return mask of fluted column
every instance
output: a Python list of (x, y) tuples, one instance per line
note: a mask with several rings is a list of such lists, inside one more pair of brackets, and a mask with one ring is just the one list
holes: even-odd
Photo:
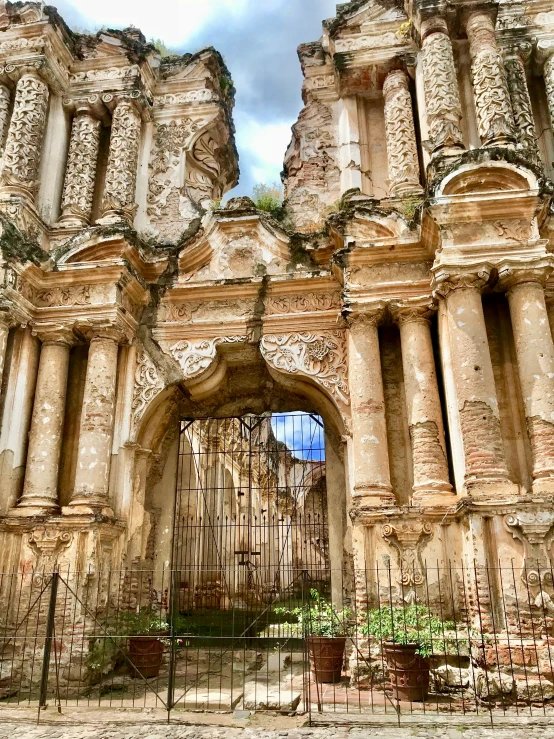
[(39, 335), (42, 341), (29, 438), (23, 492), (16, 508), (11, 510), (11, 515), (34, 515), (56, 511), (58, 507), (58, 480), (64, 421), (70, 350), (73, 343), (73, 333), (68, 330), (58, 330)]
[(353, 316), (348, 333), (349, 382), (351, 394), (352, 421), (353, 467), (352, 474), (354, 504), (362, 507), (369, 506), (394, 505), (395, 501), (391, 484), (384, 396), (381, 366), (378, 327), (381, 316), (380, 312)]
[(518, 370), (533, 458), (533, 491), (538, 492), (554, 492), (554, 343), (551, 334), (545, 297), (544, 284), (552, 266), (523, 269), (507, 267), (499, 269), (499, 285), (507, 291), (518, 366)]
[(42, 148), (49, 94), (47, 85), (32, 71), (22, 75), (17, 84), (13, 111), (7, 137), (1, 181), (3, 187), (12, 193), (33, 198), (38, 185), (38, 174)]
[(115, 414), (118, 353), (121, 338), (120, 333), (109, 329), (95, 331), (92, 337), (90, 343), (79, 435), (79, 448), (74, 490), (69, 506), (63, 509), (63, 513), (93, 512), (100, 509), (107, 515), (113, 514), (109, 503), (108, 488)]
[(423, 22), (421, 26), (423, 73), (426, 109), (429, 128), (429, 134), (433, 153), (451, 148), (459, 149), (464, 147), (461, 127), (462, 111), (452, 47), (446, 22), (442, 19), (436, 17)]
[(532, 49), (531, 44), (527, 42), (509, 45), (504, 51), (504, 57), (508, 87), (510, 94), (515, 125), (516, 139), (519, 146), (529, 152), (536, 161), (539, 157), (536, 132), (531, 100), (528, 88), (525, 61), (531, 53)]
[(479, 10), (470, 14), (466, 26), (466, 30), (470, 45), (471, 65), (471, 72), (479, 132), (483, 145), (498, 145), (514, 142), (514, 129), (512, 107), (502, 55), (497, 44), (493, 19), (487, 11)]
[(77, 111), (73, 119), (61, 206), (63, 211), (59, 222), (75, 225), (87, 225), (90, 221), (92, 211), (99, 149), (101, 121), (96, 118), (85, 108)]
[(449, 505), (456, 502), (449, 479), (447, 452), (430, 327), (431, 312), (427, 306), (401, 307), (394, 310), (394, 315), (400, 329), (404, 380), (409, 430), (412, 447), (414, 490), (412, 504), (444, 504)]
[(485, 267), (478, 272), (452, 275), (438, 273), (435, 278), (435, 292), (445, 299), (452, 370), (459, 414), (463, 446), (465, 454), (465, 485), (472, 494), (503, 495), (516, 493), (517, 489), (509, 480), (501, 432), (500, 417), (481, 296), (481, 290), (488, 280), (489, 272)]
[(135, 197), (136, 181), (141, 124), (140, 114), (134, 103), (124, 99), (118, 103), (113, 114), (110, 141), (108, 162), (102, 204), (102, 221), (125, 219), (129, 221), (133, 219), (136, 208)]
[(412, 101), (409, 89), (409, 77), (403, 70), (394, 70), (388, 74), (383, 86), (383, 92), (385, 103), (385, 122), (389, 177), (391, 194), (396, 195), (421, 192), (419, 163), (413, 116)]

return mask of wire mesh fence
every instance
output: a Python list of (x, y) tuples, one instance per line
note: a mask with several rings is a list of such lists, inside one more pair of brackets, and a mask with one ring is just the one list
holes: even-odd
[[(417, 583), (402, 570), (376, 568), (355, 572), (355, 591), (337, 587), (344, 573), (330, 570), (322, 581), (318, 566), (315, 578), (308, 568), (291, 569), (281, 588), (244, 602), (207, 603), (205, 583), (217, 577), (219, 572), (200, 567), (195, 574), (196, 590), (183, 598), (183, 584), (191, 570), (25, 573), (0, 575), (0, 707), (14, 705), (71, 707), (158, 708), (169, 714), (190, 710), (303, 712), (315, 719), (325, 714), (396, 715), (436, 713), (464, 715), (513, 716), (554, 715), (554, 604), (551, 599), (552, 570), (536, 567), (532, 573), (512, 566), (491, 568), (475, 565), (468, 567), (421, 567)], [(328, 584), (333, 582), (333, 592), (343, 592), (342, 602), (331, 602)]]

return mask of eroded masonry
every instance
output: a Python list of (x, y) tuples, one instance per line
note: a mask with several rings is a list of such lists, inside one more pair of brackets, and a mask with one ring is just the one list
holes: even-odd
[[(548, 0), (521, 3), (415, 2), (407, 10), (391, 1), (355, 0), (338, 6), (336, 18), (324, 22), (321, 40), (300, 46), (304, 105), (284, 159), (285, 204), (280, 219), (258, 210), (249, 198), (220, 199), (239, 179), (233, 132), (233, 81), (215, 49), (163, 58), (136, 29), (75, 35), (52, 8), (26, 2), (0, 2), (0, 207), (2, 263), (0, 267), (0, 572), (30, 573), (61, 569), (87, 573), (108, 600), (110, 570), (208, 567), (217, 573), (201, 581), (183, 575), (181, 599), (222, 608), (235, 572), (237, 593), (252, 587), (239, 568), (253, 557), (292, 567), (330, 570), (333, 600), (366, 605), (377, 585), (368, 574), (377, 566), (399, 568), (399, 585), (436, 594), (441, 575), (423, 577), (424, 565), (466, 567), (458, 586), (494, 608), (499, 582), (483, 579), (485, 570), (510, 561), (523, 573), (513, 584), (535, 598), (552, 596), (551, 558), (554, 533), (554, 183), (554, 12)], [(303, 411), (322, 433), (318, 456), (296, 457), (265, 419)], [(183, 459), (226, 449), (225, 463), (183, 472)], [(270, 600), (291, 584), (286, 568), (259, 587)], [(256, 543), (256, 522), (265, 515), (277, 517), (276, 529)], [(294, 518), (303, 533), (293, 547), (283, 532)], [(174, 540), (189, 520), (196, 534)], [(213, 519), (230, 521), (215, 537)]]

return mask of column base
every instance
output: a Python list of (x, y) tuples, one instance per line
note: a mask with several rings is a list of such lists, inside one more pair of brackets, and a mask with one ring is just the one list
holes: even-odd
[(115, 516), (114, 512), (107, 504), (97, 503), (78, 502), (77, 503), (62, 507), (61, 512), (63, 516), (95, 516), (100, 515), (107, 518), (114, 518)]
[(18, 506), (9, 510), (7, 516), (13, 518), (36, 517), (41, 517), (54, 516), (59, 514), (59, 508), (56, 506), (51, 506), (36, 504), (38, 505), (30, 505)]
[(519, 486), (509, 481), (491, 481), (484, 480), (480, 481), (473, 481), (470, 483), (466, 483), (468, 491), (468, 495), (475, 500), (505, 499), (510, 498), (519, 497), (521, 493)]
[(534, 480), (532, 484), (532, 493), (541, 495), (543, 494), (550, 495), (554, 495), (554, 477), (546, 477), (540, 478)]
[(413, 493), (412, 498), (412, 506), (431, 507), (450, 507), (456, 505), (460, 502), (461, 498), (451, 491), (429, 490), (418, 490)]
[(354, 490), (352, 497), (353, 505), (358, 508), (379, 507), (389, 507), (398, 505), (391, 488), (384, 487), (382, 488), (360, 488)]

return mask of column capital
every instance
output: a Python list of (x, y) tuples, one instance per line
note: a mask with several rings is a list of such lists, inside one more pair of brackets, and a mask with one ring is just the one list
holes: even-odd
[(412, 302), (408, 300), (390, 306), (390, 311), (392, 315), (394, 322), (400, 326), (407, 323), (418, 322), (429, 323), (434, 313), (437, 309), (436, 304), (431, 300), (427, 300)]
[(432, 33), (439, 33), (449, 35), (447, 22), (441, 15), (436, 15), (421, 22), (420, 35), (423, 43)]
[(520, 60), (525, 64), (529, 61), (533, 49), (532, 45), (529, 41), (522, 39), (515, 40), (513, 39), (503, 39), (500, 43), (505, 59), (516, 58)]
[(43, 324), (35, 324), (31, 327), (33, 336), (37, 336), (43, 345), (48, 344), (53, 344), (64, 345), (71, 347), (79, 342), (74, 332), (73, 327), (62, 325), (58, 326)]
[(350, 310), (346, 321), (348, 328), (366, 325), (378, 326), (383, 322), (386, 310), (386, 304), (383, 302), (366, 305), (353, 305)]
[(473, 46), (471, 50), (472, 55), (475, 53), (492, 44), (496, 45), (496, 36), (494, 19), (491, 11), (483, 9), (478, 9), (469, 13), (465, 22), (466, 33)]
[(89, 343), (98, 340), (109, 340), (118, 345), (130, 343), (134, 337), (131, 334), (129, 327), (113, 324), (98, 324), (98, 325), (86, 323), (76, 325), (76, 331), (84, 337)]
[(492, 265), (485, 264), (464, 268), (444, 268), (446, 267), (433, 268), (433, 277), (432, 281), (433, 295), (445, 298), (454, 290), (471, 289), (478, 290), (480, 293), (489, 282), (492, 270)]
[(4, 308), (0, 307), (0, 328), (8, 329), (8, 330), (12, 328), (17, 325), (17, 322), (11, 314), (8, 308)]
[(550, 61), (554, 56), (554, 39), (540, 39), (537, 43), (535, 54), (535, 59), (537, 64), (540, 69), (544, 68), (545, 63)]
[(554, 269), (554, 257), (547, 257), (532, 263), (525, 264), (508, 260), (501, 262), (498, 266), (498, 285), (502, 291), (508, 292), (517, 285), (528, 283), (538, 283), (545, 288), (548, 278)]

